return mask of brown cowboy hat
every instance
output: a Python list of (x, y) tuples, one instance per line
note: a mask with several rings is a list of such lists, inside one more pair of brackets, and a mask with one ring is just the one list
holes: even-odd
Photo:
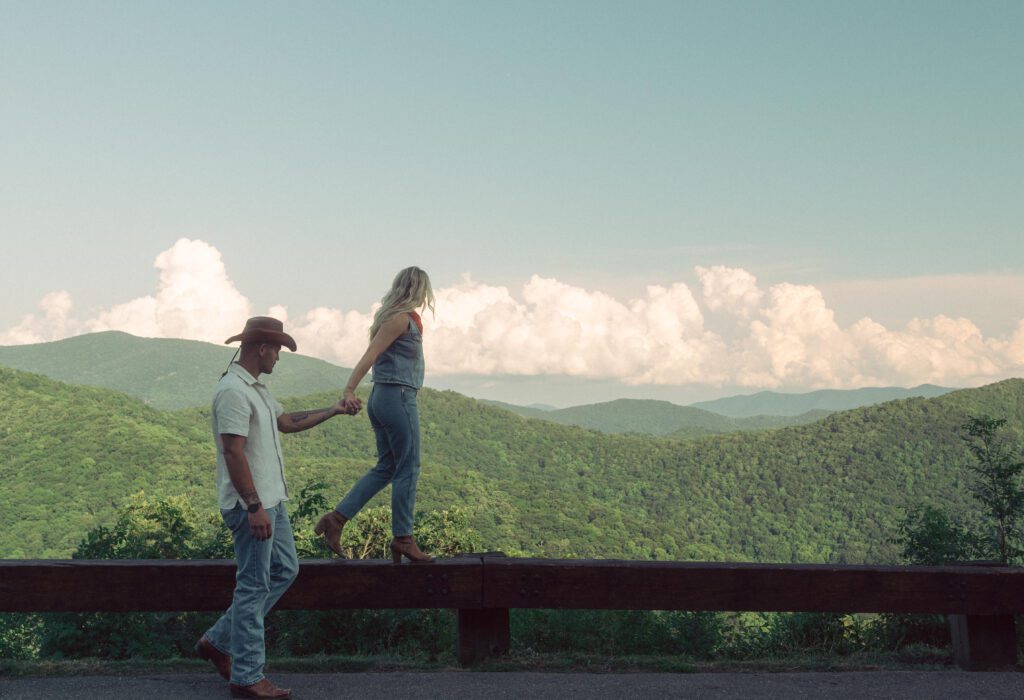
[(295, 340), (289, 335), (283, 332), (283, 323), (279, 320), (271, 317), (259, 316), (248, 319), (242, 332), (227, 339), (224, 344), (229, 344), (236, 341), (249, 342), (262, 342), (273, 343), (287, 347), (294, 352), (297, 348)]

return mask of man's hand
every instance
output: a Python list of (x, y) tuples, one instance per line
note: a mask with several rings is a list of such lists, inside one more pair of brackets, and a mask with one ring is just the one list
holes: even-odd
[(272, 535), (272, 528), (270, 519), (265, 509), (261, 507), (256, 513), (248, 513), (248, 520), (251, 532), (254, 538), (261, 541), (269, 539)]

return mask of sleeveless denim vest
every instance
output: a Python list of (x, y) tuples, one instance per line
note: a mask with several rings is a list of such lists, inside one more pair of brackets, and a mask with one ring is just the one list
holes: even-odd
[(373, 383), (397, 384), (418, 389), (423, 386), (424, 376), (424, 362), (422, 348), (422, 335), (410, 316), (408, 323), (408, 330), (400, 336), (378, 356), (373, 365)]

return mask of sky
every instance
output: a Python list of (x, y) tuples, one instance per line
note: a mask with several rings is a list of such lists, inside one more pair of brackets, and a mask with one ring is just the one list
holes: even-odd
[(429, 271), (438, 297), (436, 315), (427, 314), (427, 385), (513, 402), (564, 405), (623, 397), (695, 401), (735, 393), (931, 383), (972, 387), (1024, 372), (1024, 2), (377, 2), (0, 2), (0, 345), (44, 342), (99, 329), (221, 342), (253, 314), (275, 313), (294, 331), (300, 352), (351, 367), (364, 349), (371, 312), (398, 270), (413, 263)]

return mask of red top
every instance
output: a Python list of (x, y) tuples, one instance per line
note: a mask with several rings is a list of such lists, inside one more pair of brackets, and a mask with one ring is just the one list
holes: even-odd
[(412, 310), (411, 315), (413, 321), (417, 327), (421, 335), (423, 334), (423, 326), (422, 321), (418, 313)]

